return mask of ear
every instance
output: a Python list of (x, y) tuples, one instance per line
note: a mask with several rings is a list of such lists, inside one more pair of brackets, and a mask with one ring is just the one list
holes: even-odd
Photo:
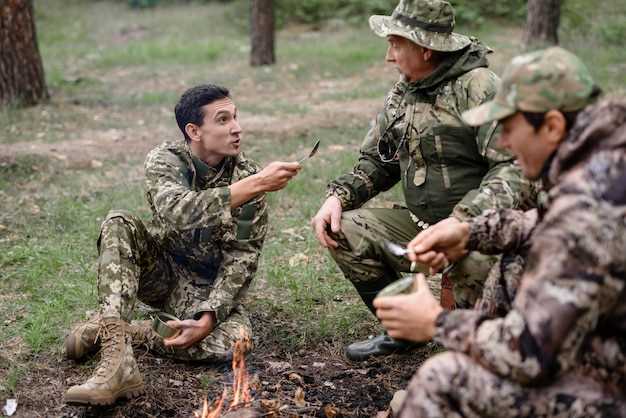
[(198, 141), (200, 140), (199, 127), (196, 125), (192, 123), (187, 123), (185, 126), (185, 131), (188, 137), (193, 141)]
[(556, 148), (566, 136), (567, 124), (565, 117), (559, 110), (550, 110), (545, 114), (544, 122), (541, 127), (541, 134), (547, 142)]
[(430, 49), (422, 47), (423, 60), (426, 62), (430, 62), (433, 57), (433, 51)]

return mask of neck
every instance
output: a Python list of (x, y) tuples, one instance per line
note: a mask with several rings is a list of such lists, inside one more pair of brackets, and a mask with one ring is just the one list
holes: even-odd
[(428, 68), (423, 70), (418, 73), (411, 74), (407, 76), (408, 81), (412, 83), (423, 80), (430, 76), (436, 70), (437, 66), (433, 65), (432, 65)]
[(201, 149), (199, 145), (192, 141), (190, 144), (190, 149), (193, 154), (202, 161), (211, 167), (217, 167), (221, 164), (225, 157), (221, 155), (217, 155), (213, 153), (208, 153)]

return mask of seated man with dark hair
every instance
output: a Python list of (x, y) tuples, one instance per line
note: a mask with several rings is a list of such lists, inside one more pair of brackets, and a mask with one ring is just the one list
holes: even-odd
[[(66, 402), (85, 404), (110, 404), (122, 396), (132, 396), (143, 391), (143, 380), (133, 355), (133, 345), (144, 345), (157, 353), (180, 359), (198, 361), (227, 360), (236, 339), (251, 337), (251, 325), (241, 302), (255, 274), (267, 227), (268, 216), (264, 193), (282, 189), (298, 172), (301, 166), (295, 162), (273, 162), (261, 170), (241, 153), (241, 128), (236, 107), (225, 88), (212, 85), (199, 85), (184, 93), (175, 108), (176, 119), (184, 137), (177, 141), (163, 143), (150, 152), (145, 161), (146, 195), (153, 217), (149, 226), (125, 211), (110, 211), (102, 224), (99, 240), (98, 282), (99, 314), (86, 323), (78, 324), (65, 339), (67, 358), (79, 359), (101, 347), (101, 358), (92, 377), (83, 384), (71, 387), (65, 395)], [(130, 321), (137, 299), (183, 320), (167, 323), (178, 331), (177, 336), (165, 340), (152, 330), (149, 321)]]

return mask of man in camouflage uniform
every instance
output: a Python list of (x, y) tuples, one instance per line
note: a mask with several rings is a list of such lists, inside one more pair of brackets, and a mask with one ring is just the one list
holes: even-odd
[(626, 409), (626, 99), (612, 98), (593, 103), (597, 90), (586, 67), (576, 56), (560, 48), (555, 47), (516, 57), (504, 73), (502, 86), (494, 100), (464, 114), (465, 121), (474, 126), (502, 119), (501, 144), (513, 152), (528, 178), (542, 178), (549, 197), (545, 205), (531, 212), (502, 209), (486, 211), (466, 223), (448, 219), (419, 235), (408, 245), (415, 253), (411, 258), (439, 269), (446, 260), (454, 261), (472, 249), (490, 254), (503, 253), (501, 261), (490, 273), (481, 302), (475, 310), (444, 311), (419, 277), (417, 293), (374, 300), (376, 311), (391, 335), (417, 341), (433, 337), (450, 351), (427, 360), (413, 379), (399, 417), (625, 417)]
[[(99, 238), (98, 291), (100, 310), (98, 317), (75, 327), (66, 338), (66, 355), (76, 360), (102, 346), (101, 359), (93, 376), (83, 384), (71, 387), (66, 394), (66, 402), (89, 404), (111, 404), (120, 396), (132, 396), (143, 391), (143, 381), (134, 359), (132, 345), (144, 345), (160, 354), (184, 360), (205, 361), (227, 360), (236, 339), (251, 339), (251, 326), (242, 302), (256, 270), (268, 220), (265, 192), (280, 190), (299, 171), (299, 163), (273, 162), (261, 171), (256, 164), (240, 153), (241, 135), (237, 109), (225, 88), (212, 85), (200, 85), (183, 94), (175, 110), (176, 120), (185, 138), (174, 142), (165, 142), (151, 151), (145, 161), (146, 195), (154, 218), (148, 227), (138, 218), (124, 211), (111, 211), (103, 221)], [(167, 323), (180, 332), (166, 341), (152, 330), (148, 321), (130, 323), (137, 299), (183, 320)]]
[[(496, 122), (474, 128), (463, 124), (460, 113), (490, 99), (495, 93), (498, 78), (488, 67), (487, 54), (492, 52), (476, 40), (453, 32), (454, 12), (450, 4), (442, 0), (401, 0), (391, 16), (371, 16), (369, 25), (377, 35), (387, 38), (389, 44), (386, 61), (394, 64), (402, 75), (388, 95), (384, 106), (361, 146), (359, 161), (352, 172), (330, 182), (327, 199), (311, 222), (318, 239), (330, 252), (347, 279), (351, 281), (367, 306), (372, 310), (372, 300), (381, 289), (398, 278), (399, 272), (409, 272), (409, 265), (404, 258), (395, 256), (388, 251), (384, 242), (406, 243), (421, 230), (449, 216), (464, 220), (477, 215), (485, 208), (516, 207), (529, 198), (530, 188), (509, 154), (497, 149), (492, 140)], [(483, 281), (495, 259), (476, 253), (460, 262), (449, 276), (454, 285), (456, 304), (469, 307), (480, 296)], [(408, 348), (406, 343), (382, 336), (347, 346), (347, 358), (358, 360)], [(387, 190), (401, 181), (407, 208), (383, 209), (358, 209), (380, 192)], [(437, 293), (441, 277), (432, 277), (431, 284)]]

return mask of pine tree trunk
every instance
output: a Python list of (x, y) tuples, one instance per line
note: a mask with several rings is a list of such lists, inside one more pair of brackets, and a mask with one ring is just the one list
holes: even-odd
[(251, 40), (251, 49), (250, 64), (253, 66), (270, 65), (275, 63), (274, 40), (274, 19), (273, 0), (251, 0), (251, 30), (250, 34)]
[(526, 49), (534, 49), (551, 45), (558, 45), (558, 29), (560, 21), (560, 12), (561, 0), (528, 0), (527, 9), (527, 23), (524, 44)]
[(33, 10), (32, 0), (0, 0), (0, 107), (7, 104), (34, 105), (49, 97), (46, 85), (42, 61), (38, 49)]

